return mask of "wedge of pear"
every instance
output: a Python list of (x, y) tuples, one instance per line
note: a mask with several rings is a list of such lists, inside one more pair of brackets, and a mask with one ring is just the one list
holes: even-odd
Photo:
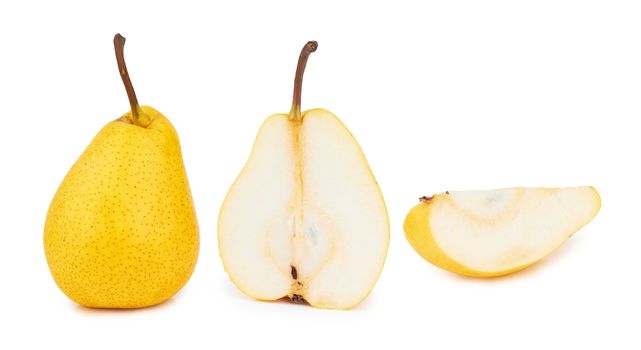
[(485, 191), (452, 191), (421, 199), (419, 204), (411, 209), (405, 220), (404, 227), (407, 240), (420, 255), (432, 264), (449, 271), (466, 276), (487, 277), (506, 275), (532, 265), (554, 251), (565, 241), (595, 217), (600, 208), (601, 202), (597, 191), (591, 187), (576, 187), (572, 188), (508, 188)]
[(226, 271), (240, 290), (255, 299), (272, 300), (288, 297), (297, 302), (306, 301), (314, 307), (333, 309), (346, 309), (357, 305), (369, 294), (382, 270), (389, 242), (389, 225), (386, 208), (379, 187), (357, 142), (340, 120), (330, 112), (322, 109), (315, 109), (304, 112), (300, 110), (303, 73), (309, 56), (317, 47), (317, 42), (308, 42), (301, 51), (295, 78), (293, 104), (289, 114), (277, 114), (267, 118), (257, 135), (249, 160), (229, 191), (220, 211), (218, 229), (219, 250)]
[(125, 38), (117, 34), (114, 43), (118, 65), (131, 104), (131, 111), (106, 125), (97, 135), (67, 174), (54, 197), (49, 209), (44, 230), (44, 245), (47, 261), (55, 282), (70, 299), (84, 306), (100, 308), (136, 308), (150, 306), (163, 302), (180, 290), (190, 277), (195, 266), (199, 249), (199, 237), (197, 221), (181, 153), (178, 136), (172, 125), (161, 113), (150, 107), (139, 106), (125, 63), (123, 54)]

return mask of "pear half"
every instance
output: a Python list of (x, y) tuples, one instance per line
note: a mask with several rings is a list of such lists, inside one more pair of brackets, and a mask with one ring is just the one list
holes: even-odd
[(482, 191), (453, 191), (422, 198), (420, 204), (411, 209), (405, 220), (404, 227), (407, 239), (415, 250), (425, 259), (438, 267), (466, 276), (487, 277), (505, 275), (522, 269), (544, 258), (595, 217), (600, 208), (600, 197), (593, 187), (575, 187), (571, 188), (510, 188)]
[(221, 208), (218, 227), (219, 250), (225, 269), (236, 286), (247, 295), (260, 300), (276, 300), (287, 296), (296, 302), (306, 301), (317, 308), (340, 309), (352, 308), (366, 298), (376, 282), (385, 261), (389, 240), (389, 224), (386, 208), (378, 185), (356, 140), (338, 118), (326, 110), (315, 109), (300, 113), (300, 99), (303, 73), (309, 54), (317, 49), (317, 42), (307, 42), (301, 53), (296, 74), (293, 105), (290, 113), (272, 115), (265, 121), (257, 135), (249, 160), (231, 188)]

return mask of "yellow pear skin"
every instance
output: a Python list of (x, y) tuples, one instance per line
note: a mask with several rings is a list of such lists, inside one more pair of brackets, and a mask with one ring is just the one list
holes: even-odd
[(158, 304), (170, 298), (184, 286), (193, 272), (199, 252), (199, 238), (198, 225), (176, 131), (168, 120), (155, 109), (145, 106), (139, 107), (135, 100), (135, 116), (130, 112), (106, 125), (97, 135), (67, 174), (54, 197), (48, 212), (44, 233), (44, 245), (47, 261), (55, 282), (70, 299), (84, 306), (99, 308), (138, 308)]

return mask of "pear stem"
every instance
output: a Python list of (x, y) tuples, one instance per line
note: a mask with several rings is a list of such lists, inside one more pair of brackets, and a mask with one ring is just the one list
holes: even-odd
[(299, 57), (296, 71), (295, 76), (293, 97), (292, 106), (290, 113), (290, 118), (300, 119), (301, 115), (301, 100), (303, 77), (307, 62), (310, 54), (316, 51), (318, 47), (318, 43), (315, 41), (308, 41), (302, 49)]
[(130, 105), (134, 123), (138, 124), (139, 115), (139, 111), (140, 107), (127, 69), (124, 57), (124, 46), (127, 39), (118, 33), (114, 37), (113, 41), (114, 45), (116, 58), (119, 71), (121, 77), (126, 90)]

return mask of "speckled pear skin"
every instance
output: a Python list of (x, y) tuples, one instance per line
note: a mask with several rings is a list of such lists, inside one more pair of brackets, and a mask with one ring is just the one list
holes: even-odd
[(170, 122), (152, 107), (142, 106), (142, 112), (151, 118), (151, 124), (145, 128), (127, 122), (129, 113), (104, 127), (69, 171), (55, 195), (48, 212), (44, 233), (44, 248), (50, 270), (58, 286), (70, 299), (84, 306), (99, 308), (138, 308), (158, 304), (170, 298), (184, 286), (193, 272), (199, 252), (199, 235), (197, 221), (177, 134)]

